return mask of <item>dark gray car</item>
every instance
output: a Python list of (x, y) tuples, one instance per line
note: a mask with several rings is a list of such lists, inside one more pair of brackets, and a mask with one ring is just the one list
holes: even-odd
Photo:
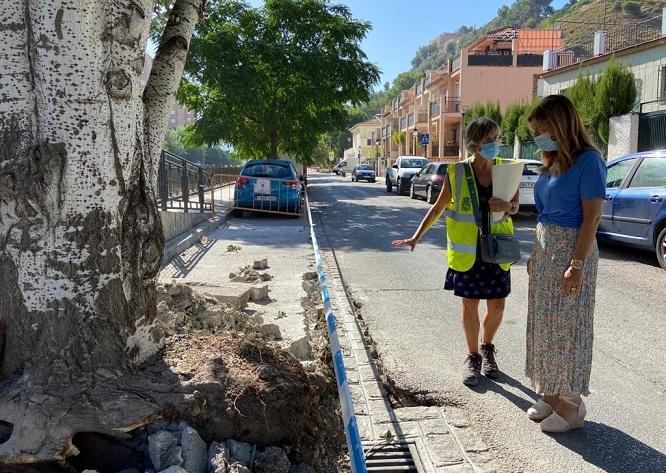
[(443, 186), (447, 168), (447, 163), (430, 163), (423, 167), (411, 180), (410, 193), (410, 197), (414, 199), (421, 197), (425, 198), (428, 203), (433, 204), (436, 200)]
[(352, 182), (357, 181), (365, 180), (372, 183), (376, 182), (376, 174), (374, 169), (371, 165), (365, 164), (361, 164), (356, 166), (352, 172), (351, 178)]

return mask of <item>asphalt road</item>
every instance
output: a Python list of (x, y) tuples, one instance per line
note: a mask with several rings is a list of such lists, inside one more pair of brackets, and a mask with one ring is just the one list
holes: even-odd
[(595, 316), (594, 358), (586, 428), (557, 436), (546, 435), (523, 413), (537, 397), (524, 374), (526, 303), (528, 280), (524, 265), (530, 250), (536, 220), (533, 215), (519, 215), (515, 222), (525, 258), (512, 269), (512, 293), (507, 302), (504, 322), (495, 340), (502, 377), (496, 382), (484, 379), (474, 390), (461, 384), (461, 366), (467, 350), (459, 320), (459, 300), (443, 288), (446, 269), (444, 222), (433, 227), (413, 253), (389, 246), (393, 239), (410, 237), (429, 208), (428, 203), (386, 192), (383, 183), (354, 183), (331, 174), (310, 175), (309, 190), (318, 232), (332, 244), (342, 275), (362, 309), (385, 367), (401, 388), (431, 395), (444, 404), (461, 405), (494, 452), (503, 472), (666, 472), (666, 271), (660, 269), (653, 254), (602, 244)]

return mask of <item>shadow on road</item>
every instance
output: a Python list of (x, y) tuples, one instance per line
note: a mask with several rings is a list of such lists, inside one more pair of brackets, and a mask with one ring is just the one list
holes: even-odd
[(648, 472), (666, 471), (666, 455), (617, 429), (601, 423), (586, 421), (584, 428), (573, 431), (566, 434), (551, 435), (557, 442), (580, 455), (588, 462), (609, 473)]
[(172, 278), (182, 278), (187, 276), (215, 244), (217, 240), (211, 239), (204, 242), (199, 242), (192, 246), (197, 249), (192, 253), (191, 249), (184, 252), (174, 257), (168, 264), (174, 267), (176, 271), (173, 274)]
[[(492, 392), (500, 395), (504, 397), (524, 412), (539, 398), (537, 393), (514, 378), (503, 372), (502, 371), (497, 379), (493, 380), (483, 377), (481, 381), (478, 385), (469, 388), (478, 393)], [(504, 387), (504, 385), (509, 386), (518, 390), (525, 394), (529, 399), (515, 394)]]

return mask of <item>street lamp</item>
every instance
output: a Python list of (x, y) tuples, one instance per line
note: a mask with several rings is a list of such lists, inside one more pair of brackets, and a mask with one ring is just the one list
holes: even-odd
[(362, 149), (360, 145), (358, 147), (358, 160), (360, 164), (361, 158), (361, 149)]
[(413, 137), (413, 154), (416, 155), (416, 145), (418, 137), (418, 132), (417, 128), (414, 128), (412, 133)]

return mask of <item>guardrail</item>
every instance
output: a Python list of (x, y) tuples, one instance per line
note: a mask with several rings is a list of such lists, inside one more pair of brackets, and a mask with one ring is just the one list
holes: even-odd
[(344, 427), (353, 473), (367, 473), (364, 453), (359, 430), (353, 406), (351, 393), (348, 382), (342, 352), (337, 333), (337, 321), (332, 309), (330, 294), (319, 247), (314, 229), (308, 196), (306, 191), (305, 201), (316, 265), (320, 285), (321, 295), (324, 306), (327, 328), (340, 401)]
[(192, 210), (203, 212), (210, 209), (210, 204), (205, 201), (205, 191), (209, 186), (210, 174), (202, 168), (164, 149), (161, 153), (158, 177), (158, 195), (160, 208), (164, 211), (171, 209), (178, 209), (186, 212)]

